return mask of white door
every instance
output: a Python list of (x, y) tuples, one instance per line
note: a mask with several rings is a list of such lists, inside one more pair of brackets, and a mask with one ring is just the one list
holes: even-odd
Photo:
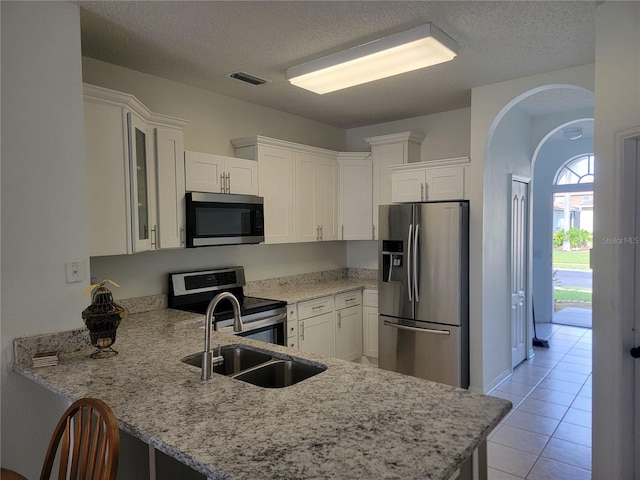
[(512, 368), (525, 360), (527, 349), (526, 343), (527, 333), (528, 304), (527, 299), (528, 277), (528, 258), (527, 254), (528, 246), (528, 182), (512, 179), (511, 200), (511, 288), (511, 328)]

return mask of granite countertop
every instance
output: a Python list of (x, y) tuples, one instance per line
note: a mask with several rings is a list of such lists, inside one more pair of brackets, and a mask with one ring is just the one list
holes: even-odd
[[(180, 358), (203, 349), (202, 316), (168, 309), (127, 316), (120, 325), (115, 346), (120, 355), (95, 361), (89, 358), (92, 348), (85, 348), (75, 353), (61, 354), (59, 364), (53, 367), (32, 368), (28, 348), (49, 346), (45, 337), (17, 339), (15, 371), (71, 401), (83, 397), (99, 397), (111, 406), (123, 430), (213, 479), (392, 479), (447, 479), (487, 436), (510, 409), (510, 402), (423, 380), (344, 361), (301, 352), (252, 340), (214, 333), (213, 344), (245, 344), (253, 348), (267, 348), (279, 354), (296, 356), (306, 362), (320, 362), (328, 367), (326, 371), (287, 388), (266, 389), (215, 374), (211, 380), (201, 381), (199, 369), (180, 362)], [(82, 333), (71, 333), (70, 338), (83, 337)]]

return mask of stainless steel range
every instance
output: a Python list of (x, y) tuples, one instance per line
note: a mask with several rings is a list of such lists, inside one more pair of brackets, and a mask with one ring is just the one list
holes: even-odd
[[(235, 334), (245, 337), (280, 345), (285, 345), (285, 337), (287, 309), (284, 301), (245, 296), (243, 288), (246, 284), (243, 266), (219, 269), (213, 269), (191, 272), (169, 273), (169, 308), (204, 314), (211, 300), (218, 294), (222, 292), (229, 292), (236, 296), (240, 304), (243, 327), (242, 331)], [(215, 323), (214, 327), (217, 331), (233, 333), (233, 309), (230, 300), (221, 300), (214, 311)]]

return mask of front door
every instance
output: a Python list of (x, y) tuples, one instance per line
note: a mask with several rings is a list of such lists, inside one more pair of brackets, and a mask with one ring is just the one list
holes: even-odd
[(528, 182), (523, 180), (513, 178), (511, 184), (511, 259), (510, 263), (511, 273), (511, 331), (512, 367), (516, 366), (526, 359), (527, 347), (527, 333), (528, 303), (527, 299), (528, 275)]

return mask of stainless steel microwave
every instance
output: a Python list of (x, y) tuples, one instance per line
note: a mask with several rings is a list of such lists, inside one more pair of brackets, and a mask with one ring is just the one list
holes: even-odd
[(264, 219), (263, 198), (251, 195), (223, 194), (194, 192), (187, 192), (185, 198), (186, 202), (186, 247), (192, 247), (223, 245), (255, 244), (264, 242)]

